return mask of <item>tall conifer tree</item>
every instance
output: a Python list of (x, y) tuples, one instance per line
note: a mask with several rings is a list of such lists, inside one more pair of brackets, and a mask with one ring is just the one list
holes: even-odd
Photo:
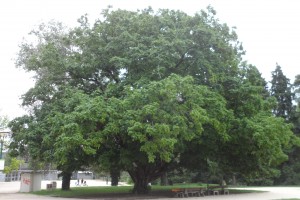
[(293, 103), (292, 103), (294, 95), (292, 91), (292, 87), (290, 83), (290, 81), (283, 73), (281, 67), (277, 64), (275, 71), (272, 72), (271, 88), (270, 93), (271, 91), (271, 96), (275, 97), (277, 101), (277, 105), (274, 109), (273, 112), (277, 117), (281, 117), (287, 120), (287, 121), (290, 119), (293, 108)]

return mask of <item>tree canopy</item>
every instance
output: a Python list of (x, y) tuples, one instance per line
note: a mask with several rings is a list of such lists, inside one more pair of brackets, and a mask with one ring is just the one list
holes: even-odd
[(207, 11), (201, 11), (192, 16), (180, 11), (162, 9), (155, 12), (150, 8), (135, 12), (123, 10), (104, 9), (100, 18), (91, 26), (86, 15), (79, 19), (80, 26), (70, 29), (65, 28), (59, 23), (41, 24), (38, 29), (30, 32), (36, 40), (22, 43), (16, 64), (25, 70), (35, 72), (36, 85), (23, 95), (23, 105), (32, 109), (30, 114), (15, 119), (10, 123), (14, 141), (11, 145), (12, 153), (27, 153), (34, 160), (45, 163), (54, 162), (63, 173), (63, 189), (69, 189), (69, 185), (71, 173), (84, 167), (101, 163), (102, 167), (112, 171), (126, 170), (135, 183), (134, 192), (146, 193), (148, 183), (179, 166), (195, 169), (207, 166), (208, 160), (217, 163), (223, 172), (238, 172), (245, 176), (256, 177), (270, 173), (276, 165), (287, 159), (282, 149), (290, 144), (292, 133), (288, 124), (272, 115), (272, 106), (275, 100), (267, 95), (266, 84), (255, 66), (242, 62), (241, 56), (244, 52), (234, 30), (219, 21), (213, 8), (208, 7)]

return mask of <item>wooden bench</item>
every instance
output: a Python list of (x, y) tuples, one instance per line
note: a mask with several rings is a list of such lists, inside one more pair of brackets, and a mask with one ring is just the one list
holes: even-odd
[(228, 186), (221, 186), (221, 193), (225, 195), (227, 195), (225, 194), (229, 195), (229, 191), (227, 187)]
[(173, 197), (184, 197), (184, 189), (176, 188), (177, 189), (172, 189), (171, 192), (176, 194), (173, 195), (175, 196)]
[(186, 197), (190, 196), (188, 195), (195, 196), (199, 196), (197, 197), (204, 196), (205, 196), (204, 192), (206, 191), (206, 188), (186, 188), (184, 191)]
[(214, 195), (225, 194), (229, 195), (227, 194), (229, 194), (229, 189), (228, 191), (227, 186), (208, 186), (207, 189), (208, 196), (210, 194)]
[(174, 197), (183, 197), (196, 196), (200, 197), (201, 196), (205, 196), (205, 194), (206, 188), (175, 188), (177, 189), (173, 189), (171, 190), (174, 194), (175, 192)]

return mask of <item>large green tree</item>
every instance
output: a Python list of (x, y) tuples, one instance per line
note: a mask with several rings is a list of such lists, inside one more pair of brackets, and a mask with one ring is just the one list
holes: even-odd
[[(182, 154), (193, 140), (199, 143), (204, 143), (201, 138), (205, 128), (210, 128), (212, 134), (217, 135), (225, 142), (227, 138), (227, 122), (226, 118), (232, 114), (226, 109), (226, 105), (224, 100), (221, 96), (214, 92), (209, 91), (206, 87), (195, 85), (191, 78), (182, 78), (175, 75), (159, 82), (152, 82), (148, 85), (136, 89), (125, 99), (124, 104), (125, 113), (121, 117), (120, 121), (125, 124), (120, 126), (114, 119), (109, 125), (113, 127), (127, 127), (125, 132), (120, 134), (131, 137), (120, 143), (125, 145), (121, 152), (126, 154), (119, 157), (131, 162), (126, 163), (126, 169), (134, 181), (137, 192), (147, 192), (146, 188), (149, 182), (154, 181), (171, 168), (171, 165), (180, 160)], [(110, 135), (115, 131), (108, 129)], [(128, 156), (131, 152), (140, 152)]]
[[(136, 12), (121, 10), (103, 10), (101, 18), (91, 25), (85, 15), (79, 19), (79, 26), (69, 30), (58, 23), (43, 24), (36, 30), (31, 33), (35, 39), (21, 44), (16, 66), (35, 73), (36, 85), (23, 96), (23, 104), (31, 109), (30, 115), (13, 120), (10, 125), (14, 133), (11, 148), (19, 152), (26, 152), (35, 160), (45, 162), (53, 161), (63, 173), (63, 189), (69, 189), (70, 173), (90, 164), (101, 163), (103, 167), (117, 174), (119, 170), (127, 170), (135, 183), (134, 191), (138, 193), (147, 193), (147, 184), (175, 166), (193, 160), (210, 160), (219, 164), (226, 171), (242, 171), (232, 163), (225, 163), (234, 155), (237, 162), (249, 155), (253, 155), (251, 160), (244, 160), (251, 172), (257, 172), (267, 168), (272, 163), (276, 164), (275, 160), (281, 161), (285, 157), (280, 148), (288, 143), (290, 136), (288, 124), (275, 131), (276, 127), (282, 125), (281, 121), (270, 116), (269, 101), (265, 93), (264, 80), (255, 77), (259, 73), (255, 67), (241, 64), (241, 56), (244, 52), (235, 32), (225, 24), (220, 23), (213, 8), (209, 7), (207, 12), (203, 11), (191, 16), (179, 11), (161, 9), (155, 12), (150, 8)], [(280, 136), (279, 132), (285, 131), (285, 135)], [(256, 164), (264, 166), (255, 169)], [(191, 154), (196, 149), (202, 151)]]
[[(89, 106), (89, 108), (79, 105), (75, 112), (68, 113), (65, 117), (76, 117), (71, 121), (77, 124), (76, 127), (84, 127), (84, 122), (90, 125), (82, 132), (89, 135), (91, 141), (98, 146), (97, 158), (109, 167), (118, 167), (128, 172), (135, 183), (134, 192), (141, 193), (146, 193), (148, 184), (158, 178), (165, 172), (169, 170), (171, 166), (180, 160), (181, 155), (192, 140), (200, 141), (200, 137), (205, 127), (210, 127), (212, 133), (226, 141), (227, 125), (226, 118), (232, 114), (226, 109), (226, 105), (224, 100), (221, 96), (214, 92), (209, 91), (205, 86), (200, 86), (196, 85), (191, 77), (182, 78), (176, 75), (171, 75), (170, 77), (160, 81), (143, 84), (143, 87), (129, 88), (124, 91), (126, 95), (121, 99), (111, 98), (106, 101), (104, 106), (98, 102), (103, 102), (103, 96), (98, 96), (94, 98), (95, 104), (85, 102), (84, 105)], [(106, 113), (104, 117), (89, 117), (101, 112)], [(103, 126), (93, 126), (93, 121), (96, 121)], [(98, 110), (98, 112), (91, 114), (90, 110)], [(116, 159), (110, 163), (109, 158)], [(93, 130), (97, 130), (97, 133), (93, 134)]]

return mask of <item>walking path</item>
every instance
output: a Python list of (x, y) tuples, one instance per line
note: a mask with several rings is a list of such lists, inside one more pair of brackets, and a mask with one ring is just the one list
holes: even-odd
[(212, 196), (208, 196), (200, 199), (205, 200), (255, 200), (274, 200), (289, 199), (293, 198), (296, 199), (300, 199), (300, 187), (260, 187), (256, 188), (252, 187), (254, 188), (237, 188), (239, 189), (252, 190), (256, 190), (265, 191), (265, 192), (254, 193), (238, 194), (226, 195)]
[[(220, 195), (216, 196), (196, 197), (190, 197), (187, 199), (211, 200), (276, 200), (296, 198), (300, 199), (300, 187), (260, 187), (256, 188), (238, 188), (241, 189), (246, 189), (266, 191), (267, 192), (254, 193), (240, 194)], [(41, 196), (24, 193), (18, 193), (20, 186), (20, 182), (0, 182), (0, 199), (3, 200), (45, 200), (79, 200), (76, 198), (64, 198)], [(109, 186), (106, 182), (98, 180), (88, 180), (87, 183), (90, 186)], [(45, 189), (47, 183), (50, 183), (50, 181), (42, 181), (42, 189)], [(165, 198), (162, 200), (174, 200), (178, 198)], [(75, 181), (71, 181), (71, 187), (75, 187)], [(101, 198), (96, 198), (92, 200), (101, 200)], [(58, 181), (58, 187), (62, 184)]]

